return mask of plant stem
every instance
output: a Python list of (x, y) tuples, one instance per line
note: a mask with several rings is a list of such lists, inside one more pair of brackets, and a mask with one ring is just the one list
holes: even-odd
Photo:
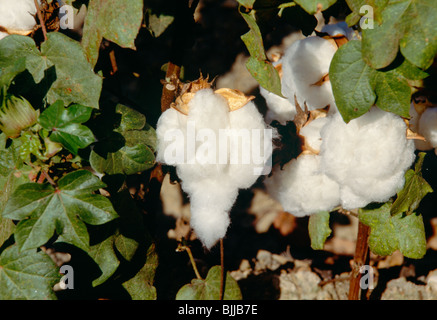
[(225, 283), (225, 279), (224, 260), (224, 251), (223, 238), (221, 238), (220, 241), (220, 254), (221, 270), (220, 287), (220, 291), (219, 300), (223, 300), (224, 296)]
[(360, 284), (361, 277), (360, 268), (366, 264), (368, 256), (369, 251), (368, 242), (370, 231), (370, 227), (367, 226), (360, 222), (359, 223), (358, 228), (358, 232), (356, 244), (356, 248), (354, 256), (350, 281), (349, 293), (348, 300), (359, 300), (361, 291)]
[(45, 26), (45, 22), (42, 16), (41, 9), (39, 5), (38, 0), (34, 0), (35, 6), (37, 10), (37, 14), (42, 30), (44, 38), (44, 41), (48, 40), (47, 39), (47, 31)]
[(187, 246), (182, 246), (184, 247), (180, 248), (186, 251), (188, 255), (194, 271), (197, 278), (197, 279), (202, 280), (202, 277), (201, 277), (196, 265), (191, 249)]

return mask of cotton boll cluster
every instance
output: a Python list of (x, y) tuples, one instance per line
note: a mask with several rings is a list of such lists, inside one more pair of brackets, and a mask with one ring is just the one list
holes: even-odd
[(35, 5), (34, 0), (0, 0), (0, 26), (8, 32), (1, 32), (0, 39), (6, 37), (7, 35), (15, 33), (24, 35), (30, 33), (35, 27), (37, 23), (35, 18), (36, 14), (36, 9)]
[[(232, 99), (227, 93), (219, 94), (211, 89), (203, 89), (198, 91), (192, 96), (187, 104), (188, 113), (184, 114), (173, 108), (166, 110), (161, 116), (157, 125), (158, 146), (157, 151), (157, 161), (166, 164), (176, 166), (176, 171), (181, 181), (181, 187), (190, 197), (191, 217), (190, 224), (198, 237), (207, 249), (211, 248), (219, 239), (224, 237), (230, 222), (229, 213), (237, 197), (239, 189), (248, 188), (255, 182), (261, 173), (265, 162), (261, 163), (253, 157), (253, 153), (262, 155), (265, 160), (271, 156), (271, 140), (266, 133), (266, 124), (252, 101), (243, 101), (243, 106), (235, 108), (231, 104), (237, 100), (231, 92)], [(242, 160), (248, 153), (251, 157), (246, 161)], [(241, 133), (241, 140), (232, 138)], [(179, 153), (179, 157), (174, 157), (174, 153)], [(249, 134), (249, 140), (243, 140)]]
[(346, 124), (338, 113), (321, 130), (322, 143), (320, 152), (321, 160), (321, 170), (340, 185), (340, 191), (341, 205), (346, 209), (361, 208), (372, 202), (385, 202), (403, 187), (405, 173), (415, 159), (414, 148), (414, 142), (406, 139), (406, 124), (400, 117), (373, 107), (368, 113)]

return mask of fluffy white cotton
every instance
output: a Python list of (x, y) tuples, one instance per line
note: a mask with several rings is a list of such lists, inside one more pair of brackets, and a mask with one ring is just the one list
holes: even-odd
[(285, 165), (282, 170), (279, 166), (274, 169), (272, 176), (265, 180), (266, 191), (283, 206), (284, 210), (296, 216), (300, 217), (316, 213), (324, 210), (330, 211), (340, 204), (340, 189), (338, 184), (320, 171), (320, 164), (321, 158), (316, 155), (301, 155), (296, 159), (294, 159)]
[(280, 124), (285, 125), (287, 121), (291, 121), (294, 120), (296, 113), (296, 109), (294, 103), (292, 103), (286, 98), (277, 95), (267, 90), (260, 86), (260, 94), (265, 98), (267, 107), (268, 107), (266, 114), (265, 121), (270, 124), (275, 120), (279, 122)]
[(337, 49), (337, 47), (329, 41), (320, 37), (312, 36), (295, 42), (287, 49), (282, 60), (282, 69), (283, 73), (282, 80), (282, 92), (290, 101), (294, 102), (294, 96), (296, 95), (299, 105), (304, 109), (304, 102), (306, 102), (309, 110), (319, 109), (335, 103), (330, 82), (329, 80), (322, 83), (319, 82), (328, 74), (331, 61)]
[[(188, 115), (184, 115), (172, 108), (164, 112), (158, 121), (156, 133), (158, 138), (157, 161), (162, 163), (176, 166), (176, 171), (181, 181), (181, 187), (188, 195), (190, 199), (191, 217), (190, 224), (198, 237), (207, 249), (211, 248), (219, 239), (224, 237), (230, 222), (229, 213), (236, 199), (240, 188), (248, 188), (258, 179), (265, 162), (256, 163), (253, 153), (254, 149), (259, 148), (266, 152), (266, 159), (271, 156), (271, 139), (264, 143), (264, 130), (266, 126), (254, 103), (250, 102), (240, 109), (230, 112), (228, 104), (225, 98), (209, 89), (205, 89), (197, 92), (189, 103), (189, 110)], [(231, 138), (240, 134), (250, 140), (237, 140), (235, 145), (231, 143)], [(243, 161), (244, 157), (249, 151), (248, 161)], [(266, 145), (270, 147), (263, 150)]]
[(406, 124), (400, 117), (373, 107), (368, 113), (346, 124), (338, 113), (321, 130), (322, 143), (320, 152), (321, 160), (321, 168), (324, 173), (340, 185), (341, 203), (345, 209), (351, 209), (363, 207), (372, 202), (384, 202), (394, 195), (404, 185), (404, 174), (414, 160), (414, 143), (406, 138)]
[(36, 8), (33, 0), (0, 0), (0, 26), (13, 31), (29, 31), (33, 29), (36, 25), (36, 21), (35, 17), (36, 13)]
[(314, 120), (310, 122), (306, 125), (300, 129), (300, 135), (304, 137), (305, 141), (305, 145), (310, 148), (313, 152), (317, 153), (320, 152), (322, 141), (321, 134), (321, 130), (328, 122), (330, 118), (326, 117), (322, 117)]

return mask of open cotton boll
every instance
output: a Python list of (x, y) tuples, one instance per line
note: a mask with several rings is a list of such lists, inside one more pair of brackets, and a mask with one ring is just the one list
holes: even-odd
[(33, 30), (36, 25), (36, 18), (35, 20), (36, 10), (34, 0), (0, 0), (0, 26), (12, 31), (28, 31)]
[(322, 160), (321, 167), (322, 171), (340, 185), (341, 198), (342, 206), (346, 209), (360, 208), (372, 202), (384, 202), (394, 195), (404, 185), (404, 174), (413, 162), (415, 158), (413, 141), (406, 139), (406, 123), (398, 116), (373, 107), (369, 112), (358, 118), (353, 120), (346, 124), (338, 113), (321, 129), (322, 142), (320, 154)]
[(329, 41), (320, 37), (312, 36), (295, 42), (287, 49), (282, 60), (282, 69), (283, 73), (282, 80), (282, 92), (290, 101), (294, 101), (295, 94), (300, 106), (303, 108), (305, 101), (309, 110), (323, 108), (335, 102), (332, 91), (331, 84), (329, 80), (321, 82), (322, 79), (328, 74), (331, 61), (337, 49), (337, 47)]
[(308, 124), (301, 128), (299, 134), (305, 138), (305, 142), (306, 146), (310, 148), (313, 152), (317, 153), (320, 152), (320, 148), (322, 143), (321, 132), (320, 134), (321, 130), (331, 118), (327, 117), (323, 117), (314, 120), (308, 123)]
[[(156, 131), (158, 140), (157, 155), (157, 161), (167, 164), (176, 166), (176, 171), (181, 181), (181, 187), (188, 195), (190, 200), (191, 216), (190, 224), (197, 235), (206, 248), (210, 249), (219, 239), (224, 237), (230, 222), (229, 213), (236, 199), (240, 188), (248, 188), (257, 180), (264, 165), (264, 158), (270, 159), (271, 153), (271, 136), (267, 135), (267, 144), (264, 138), (266, 125), (255, 105), (250, 99), (232, 90), (216, 93), (211, 89), (203, 89), (189, 95), (188, 105), (177, 105), (164, 112), (158, 121)], [(254, 156), (258, 152), (263, 156), (260, 163), (256, 162)], [(263, 148), (270, 146), (265, 153), (260, 153), (259, 148)], [(243, 161), (244, 155), (249, 155), (248, 161)], [(234, 145), (230, 142), (237, 136)], [(242, 138), (238, 140), (240, 133)]]
[(323, 211), (330, 211), (340, 203), (340, 190), (338, 184), (322, 173), (320, 171), (320, 157), (316, 155), (300, 155), (297, 159), (293, 159), (282, 168), (276, 167), (271, 177), (265, 180), (266, 191), (281, 204), (284, 210), (298, 217), (300, 217)]
[[(424, 136), (429, 146), (433, 148), (437, 148), (437, 108), (432, 108), (428, 107), (420, 117), (419, 126), (419, 133)], [(437, 155), (437, 149), (436, 152)]]

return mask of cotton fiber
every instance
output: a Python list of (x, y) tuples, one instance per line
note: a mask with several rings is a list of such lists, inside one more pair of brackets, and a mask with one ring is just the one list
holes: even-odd
[(346, 124), (339, 114), (333, 116), (331, 120), (322, 128), (321, 133), (322, 141), (320, 154), (321, 158), (321, 170), (340, 185), (340, 195), (343, 208), (348, 209), (361, 208), (372, 202), (385, 202), (404, 186), (404, 174), (411, 165), (415, 158), (413, 141), (406, 139), (406, 125), (402, 118), (391, 113), (373, 107), (369, 112), (360, 117), (353, 120)]
[(181, 181), (181, 187), (188, 195), (190, 199), (191, 217), (190, 224), (198, 237), (206, 248), (210, 249), (219, 239), (224, 237), (230, 222), (229, 213), (237, 197), (240, 188), (249, 188), (263, 171), (266, 161), (257, 162), (256, 154), (262, 155), (264, 159), (269, 159), (271, 155), (271, 136), (261, 115), (252, 101), (238, 109), (231, 112), (228, 101), (222, 96), (216, 93), (211, 89), (204, 89), (196, 92), (188, 104), (189, 110), (187, 116), (172, 108), (166, 110), (161, 116), (157, 125), (158, 146), (157, 151), (157, 160), (162, 163), (176, 166), (176, 171)]
[(267, 192), (281, 204), (284, 210), (298, 217), (309, 215), (323, 211), (330, 211), (340, 204), (340, 189), (338, 184), (320, 171), (320, 166), (321, 158), (317, 155), (300, 155), (299, 157), (288, 162), (283, 168), (275, 167), (273, 173), (265, 182)]

